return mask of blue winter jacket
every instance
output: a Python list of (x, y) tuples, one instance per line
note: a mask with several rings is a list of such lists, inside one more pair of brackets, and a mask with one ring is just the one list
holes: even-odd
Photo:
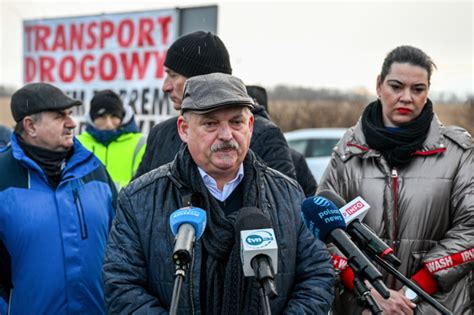
[(0, 300), (9, 301), (10, 314), (104, 314), (103, 289), (101, 277), (101, 267), (109, 229), (115, 213), (116, 190), (105, 169), (97, 158), (74, 139), (74, 153), (66, 163), (59, 186), (54, 190), (48, 183), (47, 177), (40, 167), (26, 155), (13, 134), (11, 144), (0, 152), (0, 266), (2, 270), (0, 280)]

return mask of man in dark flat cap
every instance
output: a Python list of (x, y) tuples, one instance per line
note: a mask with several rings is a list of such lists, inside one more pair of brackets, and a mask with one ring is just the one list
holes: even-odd
[(228, 74), (213, 73), (189, 78), (185, 83), (181, 113), (177, 122), (179, 136), (184, 143), (173, 162), (162, 166), (133, 181), (120, 192), (118, 210), (109, 238), (104, 263), (105, 302), (109, 313), (165, 314), (170, 310), (176, 266), (172, 258), (174, 245), (169, 219), (174, 210), (188, 206), (187, 199), (191, 205), (206, 210), (207, 223), (203, 235), (195, 242), (194, 255), (182, 287), (178, 310), (180, 314), (262, 314), (264, 310), (260, 299), (259, 282), (253, 277), (245, 277), (240, 256), (240, 236), (237, 236), (239, 217), (244, 209), (253, 208), (258, 215), (267, 217), (274, 230), (278, 249), (277, 262), (278, 270), (274, 280), (278, 297), (269, 301), (273, 314), (327, 314), (333, 299), (333, 270), (329, 254), (322, 242), (316, 239), (304, 225), (300, 213), (300, 207), (305, 195), (296, 181), (264, 165), (249, 148), (253, 129), (254, 118), (251, 111), (255, 101), (248, 96), (242, 80)]
[(97, 158), (72, 137), (76, 124), (71, 116), (72, 106), (80, 106), (81, 102), (70, 98), (55, 86), (45, 83), (31, 83), (17, 90), (11, 98), (11, 111), (16, 124), (10, 145), (0, 150), (0, 257), (0, 302), (8, 302), (11, 314), (105, 314), (101, 276), (101, 266), (108, 233), (115, 211), (116, 190), (105, 169)]
[[(209, 32), (197, 31), (179, 37), (169, 48), (164, 63), (166, 75), (163, 85), (163, 91), (168, 94), (173, 103), (175, 110), (181, 110), (183, 95), (184, 84), (187, 79), (195, 76), (216, 73), (232, 74), (232, 71), (229, 54), (224, 44), (218, 36)], [(172, 117), (154, 126), (148, 136), (146, 149), (142, 160), (136, 172), (135, 178), (154, 169), (172, 161), (179, 150), (182, 142), (177, 130), (177, 117)], [(270, 126), (259, 119), (255, 119), (255, 126), (258, 138), (252, 140), (250, 145), (252, 149), (268, 166), (275, 169), (292, 178), (296, 178), (295, 168), (292, 162), (288, 145), (281, 131), (276, 125)], [(267, 145), (262, 145), (265, 141)]]

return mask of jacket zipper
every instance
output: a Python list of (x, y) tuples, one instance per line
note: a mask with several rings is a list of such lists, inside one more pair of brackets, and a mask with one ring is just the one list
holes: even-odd
[(393, 214), (394, 224), (394, 233), (392, 237), (395, 242), (397, 240), (398, 230), (398, 225), (396, 224), (398, 216), (398, 173), (395, 167), (394, 169), (393, 167), (391, 176), (393, 181), (394, 204), (394, 210)]
[(12, 302), (13, 288), (10, 288), (8, 303), (7, 315), (11, 315), (11, 308)]
[[(398, 251), (399, 242), (398, 239), (398, 221), (397, 223), (398, 217), (398, 173), (396, 168), (393, 168), (392, 171), (391, 175), (393, 183), (394, 203), (393, 216), (393, 220), (394, 226), (392, 238), (393, 240), (393, 246), (394, 254), (396, 255)], [(393, 277), (391, 283), (390, 287), (394, 290), (396, 283), (396, 278)]]
[(78, 193), (77, 190), (73, 190), (74, 200), (74, 201), (76, 205), (76, 209), (78, 216), (80, 227), (82, 240), (88, 238), (88, 232), (83, 209), (81, 201)]
[(105, 165), (107, 168), (108, 162), (108, 147), (109, 146), (105, 147), (106, 152), (105, 153)]

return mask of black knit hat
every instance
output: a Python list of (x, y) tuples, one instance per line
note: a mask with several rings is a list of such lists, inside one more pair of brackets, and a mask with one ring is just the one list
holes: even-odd
[(12, 116), (17, 123), (27, 116), (45, 111), (56, 111), (65, 109), (82, 104), (82, 102), (71, 98), (58, 88), (48, 83), (32, 83), (24, 86), (18, 90), (12, 95), (10, 104)]
[(121, 119), (123, 118), (125, 112), (123, 106), (122, 100), (120, 98), (116, 93), (111, 90), (107, 89), (108, 90), (102, 90), (95, 94), (91, 101), (90, 105), (90, 116), (93, 122), (97, 118), (106, 114), (109, 114), (117, 117)]
[(188, 78), (195, 76), (218, 72), (232, 74), (232, 71), (228, 52), (224, 44), (217, 35), (207, 32), (197, 31), (179, 37), (168, 49), (164, 65), (168, 68)]

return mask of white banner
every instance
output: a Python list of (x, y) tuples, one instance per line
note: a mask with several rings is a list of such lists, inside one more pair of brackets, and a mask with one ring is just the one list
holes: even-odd
[(24, 21), (24, 83), (39, 82), (48, 82), (60, 88), (72, 97), (83, 101), (84, 106), (77, 108), (75, 115), (80, 123), (80, 131), (84, 129), (84, 114), (88, 111), (90, 101), (98, 90), (111, 89), (120, 95), (125, 106), (131, 106), (135, 112), (137, 123), (142, 131), (147, 133), (153, 125), (175, 114), (171, 102), (163, 96), (161, 89), (165, 74), (163, 64), (168, 48), (178, 36), (179, 16), (178, 9), (162, 10), (65, 18)]

